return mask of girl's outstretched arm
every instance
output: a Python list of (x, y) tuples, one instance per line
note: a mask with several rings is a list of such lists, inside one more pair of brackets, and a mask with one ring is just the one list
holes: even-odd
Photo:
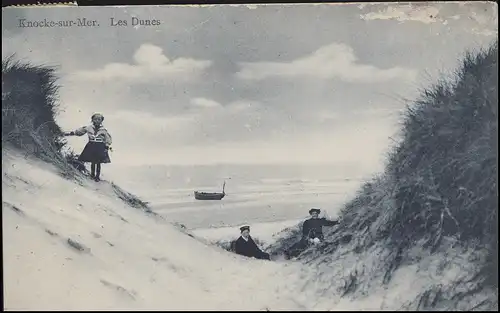
[(82, 136), (87, 133), (87, 128), (84, 126), (79, 128), (74, 131), (66, 132), (63, 134), (66, 136)]

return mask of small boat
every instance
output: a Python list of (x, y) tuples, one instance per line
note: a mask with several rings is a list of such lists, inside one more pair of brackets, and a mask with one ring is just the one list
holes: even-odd
[(225, 196), (225, 186), (226, 182), (224, 182), (223, 187), (223, 189), (221, 193), (219, 192), (205, 192), (195, 191), (194, 194), (196, 200), (222, 200)]

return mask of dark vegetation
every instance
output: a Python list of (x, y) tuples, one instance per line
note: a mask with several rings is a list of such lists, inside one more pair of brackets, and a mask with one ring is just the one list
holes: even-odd
[(290, 227), (284, 229), (280, 232), (275, 235), (275, 241), (270, 244), (266, 250), (271, 256), (278, 255), (282, 255), (292, 247), (296, 243), (301, 240), (302, 236), (301, 225)]
[(149, 213), (151, 211), (148, 205), (148, 203), (142, 200), (136, 196), (124, 190), (112, 182), (111, 184), (116, 195), (123, 201), (132, 207), (143, 210)]
[(68, 238), (67, 241), (68, 245), (74, 249), (80, 252), (85, 252), (89, 253), (90, 251), (90, 249), (84, 245), (75, 240)]
[(57, 166), (63, 175), (70, 177), (76, 177), (79, 172), (72, 165), (74, 161), (74, 155), (64, 156), (61, 152), (67, 143), (62, 136), (62, 132), (55, 120), (59, 108), (58, 97), (58, 89), (56, 71), (55, 67), (35, 65), (25, 62), (16, 61), (12, 55), (2, 61), (2, 147), (13, 146), (27, 155), (31, 155)]
[[(305, 262), (336, 261), (332, 256), (339, 246), (347, 244), (354, 253), (362, 253), (377, 244), (384, 246), (391, 252), (382, 257), (385, 284), (389, 283), (394, 272), (404, 263), (408, 264), (419, 261), (411, 258), (409, 251), (417, 246), (432, 254), (449, 248), (451, 243), (452, 248), (486, 253), (486, 257), (478, 257), (474, 261), (478, 270), (469, 280), (462, 283), (467, 292), (456, 292), (448, 302), (457, 301), (467, 293), (480, 293), (487, 288), (498, 291), (498, 193), (497, 189), (498, 91), (498, 41), (486, 50), (465, 53), (460, 66), (454, 73), (454, 81), (443, 80), (421, 91), (421, 96), (408, 106), (404, 115), (401, 132), (401, 142), (390, 152), (385, 171), (362, 186), (355, 198), (346, 204), (341, 211), (342, 222), (334, 232), (327, 230), (325, 243), (317, 250), (307, 250), (298, 258)], [(419, 300), (418, 309), (435, 308), (444, 297), (445, 287), (430, 290)], [(282, 249), (298, 235), (293, 230), (274, 249)], [(483, 303), (474, 309), (493, 309), (498, 307), (498, 300)], [(353, 289), (352, 284), (347, 284), (351, 293)]]

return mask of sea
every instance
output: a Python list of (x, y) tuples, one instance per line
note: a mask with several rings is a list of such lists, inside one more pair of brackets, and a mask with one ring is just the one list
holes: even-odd
[[(108, 172), (108, 178), (149, 203), (153, 211), (166, 217), (169, 221), (182, 224), (193, 233), (211, 241), (228, 239), (239, 234), (238, 229), (241, 225), (250, 225), (252, 235), (262, 241), (271, 240), (274, 234), (287, 227), (295, 225), (307, 218), (309, 208), (320, 208), (329, 218), (335, 218), (344, 204), (355, 196), (356, 192), (372, 173), (361, 167), (341, 165), (317, 165), (313, 166), (295, 165), (256, 165), (221, 164), (217, 165), (170, 166), (162, 165), (151, 165), (116, 168)], [(225, 198), (219, 201), (202, 201), (194, 199), (194, 191), (220, 192), (225, 181)]]

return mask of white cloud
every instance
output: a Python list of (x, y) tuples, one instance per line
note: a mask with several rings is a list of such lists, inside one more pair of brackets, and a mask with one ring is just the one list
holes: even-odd
[(211, 66), (212, 62), (207, 60), (198, 60), (187, 58), (178, 58), (174, 60), (170, 60), (164, 53), (162, 48), (151, 44), (142, 44), (133, 56), (134, 64), (122, 63), (110, 63), (99, 69), (79, 71), (74, 74), (74, 78), (93, 81), (125, 80), (132, 81), (149, 81), (163, 78), (188, 79), (199, 74)]
[(138, 111), (122, 110), (114, 113), (110, 116), (108, 124), (112, 123), (122, 128), (123, 126), (138, 129), (142, 132), (146, 131), (146, 132), (154, 134), (160, 134), (166, 131), (182, 130), (193, 125), (191, 124), (195, 121), (192, 115), (178, 115), (174, 116), (160, 117), (145, 111)]
[(207, 108), (218, 108), (222, 107), (221, 104), (213, 100), (208, 99), (204, 98), (194, 98), (192, 99), (191, 100), (191, 105), (196, 107)]
[(256, 110), (260, 109), (262, 106), (262, 104), (256, 101), (247, 101), (239, 100), (241, 101), (236, 101), (229, 104), (228, 104), (227, 108), (233, 111), (234, 112), (239, 112), (245, 110), (252, 110), (250, 109)]
[(439, 12), (439, 8), (432, 6), (425, 6), (419, 5), (415, 6), (410, 4), (408, 5), (404, 5), (388, 6), (385, 10), (381, 10), (377, 12), (370, 12), (366, 14), (361, 15), (361, 18), (365, 20), (396, 20), (400, 22), (411, 21), (421, 22), (427, 24), (442, 21), (438, 16)]
[(367, 108), (356, 110), (352, 110), (351, 113), (356, 115), (375, 116), (397, 116), (402, 113), (403, 109), (404, 108), (399, 109), (391, 108), (377, 107), (373, 107), (371, 108)]
[(366, 121), (366, 123), (347, 124), (344, 128), (333, 131), (314, 131), (306, 132), (295, 135), (287, 134), (270, 138), (266, 137), (248, 141), (238, 141), (180, 146), (173, 149), (164, 149), (161, 144), (150, 147), (147, 153), (139, 149), (128, 149), (125, 155), (121, 156), (116, 161), (120, 163), (139, 164), (182, 164), (186, 165), (199, 164), (233, 163), (252, 164), (336, 164), (346, 162), (354, 162), (361, 166), (373, 169), (382, 168), (384, 155), (388, 148), (390, 141), (389, 137), (394, 136), (394, 126), (380, 121), (374, 122)]
[(236, 74), (238, 78), (248, 80), (260, 80), (271, 77), (313, 77), (323, 79), (337, 78), (347, 82), (373, 83), (398, 79), (407, 79), (412, 80), (416, 78), (417, 70), (400, 67), (396, 67), (385, 69), (378, 68), (372, 65), (360, 64), (357, 59), (352, 48), (349, 45), (335, 43), (320, 48), (310, 55), (293, 61), (289, 63), (271, 62), (240, 63), (241, 70)]
[(334, 112), (326, 110), (323, 110), (315, 114), (317, 119), (321, 122), (328, 122), (333, 121), (339, 119), (340, 115)]

